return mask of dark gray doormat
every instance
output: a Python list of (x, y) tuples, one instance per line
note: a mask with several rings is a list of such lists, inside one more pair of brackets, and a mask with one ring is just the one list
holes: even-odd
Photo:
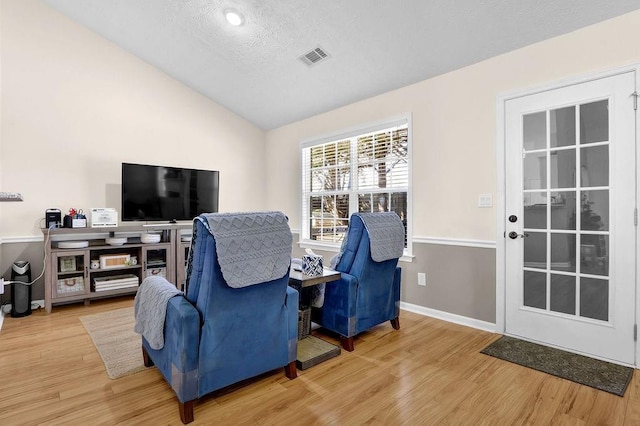
[(504, 336), (483, 349), (481, 353), (540, 371), (620, 396), (624, 396), (627, 387), (633, 375), (633, 369), (580, 355), (517, 339), (508, 336)]

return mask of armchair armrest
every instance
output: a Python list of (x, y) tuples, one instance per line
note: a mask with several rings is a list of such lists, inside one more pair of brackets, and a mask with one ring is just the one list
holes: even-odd
[(165, 346), (168, 345), (175, 350), (175, 354), (181, 354), (174, 361), (177, 368), (182, 372), (196, 369), (198, 365), (198, 361), (200, 330), (200, 316), (196, 308), (192, 305), (183, 297), (174, 297), (169, 302), (167, 308), (167, 314), (165, 322)]
[(400, 299), (401, 277), (401, 267), (396, 267), (394, 274), (393, 297), (395, 308), (395, 317), (399, 316), (400, 306)]
[(196, 308), (182, 296), (175, 296), (168, 301), (164, 329), (164, 347), (159, 350), (152, 350), (145, 338), (142, 339), (144, 347), (151, 359), (156, 365), (175, 392), (181, 402), (189, 401), (198, 398), (198, 387), (197, 374), (199, 362), (200, 317)]
[(287, 312), (288, 336), (288, 354), (289, 362), (294, 362), (297, 357), (298, 324), (298, 317), (299, 295), (298, 291), (288, 286), (286, 287), (285, 307)]
[(340, 280), (327, 283), (325, 287), (325, 301), (321, 313), (322, 317), (321, 324), (326, 327), (333, 330), (346, 337), (350, 337), (356, 334), (355, 326), (356, 304), (356, 294), (359, 283), (356, 277), (342, 271)]

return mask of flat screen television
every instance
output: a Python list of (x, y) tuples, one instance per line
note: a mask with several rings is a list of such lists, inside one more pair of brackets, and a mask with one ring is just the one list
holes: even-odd
[(219, 195), (219, 172), (215, 171), (163, 166), (126, 163), (122, 163), (122, 221), (166, 221), (170, 222), (190, 220), (202, 213), (217, 212)]

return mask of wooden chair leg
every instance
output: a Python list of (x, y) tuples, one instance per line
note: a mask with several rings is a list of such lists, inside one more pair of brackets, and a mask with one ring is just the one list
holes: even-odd
[(354, 350), (354, 340), (353, 336), (348, 338), (343, 336), (340, 336), (341, 345), (346, 351), (351, 352)]
[(297, 374), (296, 361), (294, 361), (287, 364), (284, 368), (286, 377), (291, 380), (296, 378)]
[(144, 346), (142, 346), (142, 348), (143, 362), (145, 367), (150, 367), (154, 366), (154, 363), (149, 356)]
[(392, 326), (395, 330), (399, 330), (400, 329), (399, 316), (395, 318), (391, 320), (390, 321)]
[(179, 406), (180, 417), (184, 425), (194, 421), (193, 401), (188, 401), (183, 403), (178, 400)]

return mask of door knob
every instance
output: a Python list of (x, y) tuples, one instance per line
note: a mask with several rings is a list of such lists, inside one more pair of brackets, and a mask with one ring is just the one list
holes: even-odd
[(519, 237), (524, 238), (529, 235), (527, 233), (521, 234), (516, 233), (518, 232), (512, 231), (507, 235), (512, 239), (516, 239)]
[(517, 216), (513, 215), (510, 215), (508, 219), (510, 221), (508, 222), (515, 223), (517, 220)]

